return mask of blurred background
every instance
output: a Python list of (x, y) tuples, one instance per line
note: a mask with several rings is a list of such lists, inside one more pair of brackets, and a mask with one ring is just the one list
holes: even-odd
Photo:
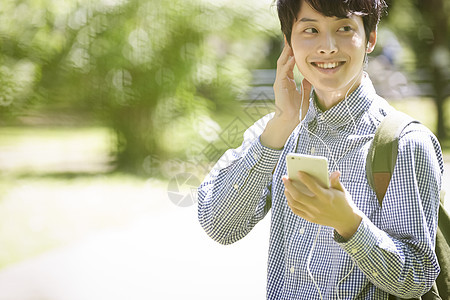
[[(197, 223), (195, 189), (224, 151), (240, 144), (244, 130), (264, 115), (274, 110), (272, 85), (275, 77), (276, 61), (282, 49), (283, 41), (273, 0), (22, 0), (1, 0), (0, 8), (0, 299), (178, 299), (264, 299), (269, 227), (268, 216), (246, 238), (231, 246), (220, 246), (209, 240)], [(449, 164), (450, 90), (450, 2), (443, 0), (390, 0), (388, 13), (379, 25), (377, 48), (370, 56), (367, 70), (379, 94), (396, 107), (421, 121), (437, 135), (443, 148), (445, 161)], [(450, 185), (450, 178), (446, 170), (443, 187)]]

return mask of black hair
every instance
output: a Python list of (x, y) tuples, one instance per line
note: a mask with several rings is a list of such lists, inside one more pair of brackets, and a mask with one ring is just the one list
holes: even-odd
[(291, 44), (291, 40), (292, 28), (297, 18), (302, 1), (309, 4), (314, 9), (325, 16), (342, 18), (349, 17), (352, 15), (357, 15), (362, 17), (363, 21), (366, 38), (367, 42), (372, 31), (376, 30), (379, 21), (383, 13), (385, 13), (387, 6), (384, 0), (277, 0), (277, 9), (282, 31), (285, 35), (290, 46)]

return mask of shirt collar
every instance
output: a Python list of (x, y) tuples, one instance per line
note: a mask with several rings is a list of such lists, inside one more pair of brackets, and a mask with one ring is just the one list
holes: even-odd
[(319, 123), (325, 123), (331, 127), (336, 128), (345, 125), (352, 120), (352, 116), (355, 120), (362, 113), (367, 110), (372, 102), (373, 96), (376, 93), (372, 83), (367, 73), (363, 73), (363, 78), (359, 87), (355, 90), (343, 100), (331, 108), (323, 112), (317, 105), (315, 92), (310, 100), (309, 108), (304, 120), (305, 124), (315, 120)]

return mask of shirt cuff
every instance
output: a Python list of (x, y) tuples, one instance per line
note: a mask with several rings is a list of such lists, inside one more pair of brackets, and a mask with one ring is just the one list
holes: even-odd
[(249, 149), (248, 153), (244, 158), (245, 165), (248, 169), (252, 169), (259, 172), (264, 173), (272, 172), (276, 166), (283, 149), (279, 150), (269, 148), (262, 145), (258, 137)]
[(357, 230), (353, 236), (347, 241), (340, 235), (334, 229), (334, 239), (341, 247), (345, 251), (351, 256), (353, 260), (359, 261), (365, 258), (372, 250), (376, 246), (377, 242), (376, 232), (379, 230), (375, 226), (367, 217), (363, 217), (359, 226)]

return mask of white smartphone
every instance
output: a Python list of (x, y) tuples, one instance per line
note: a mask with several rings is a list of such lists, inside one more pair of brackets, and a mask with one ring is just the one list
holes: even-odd
[(298, 185), (302, 185), (298, 178), (297, 172), (301, 171), (307, 173), (317, 179), (323, 187), (329, 188), (330, 186), (328, 170), (328, 161), (326, 157), (320, 156), (314, 156), (295, 153), (288, 153), (286, 158), (288, 177), (292, 180)]

